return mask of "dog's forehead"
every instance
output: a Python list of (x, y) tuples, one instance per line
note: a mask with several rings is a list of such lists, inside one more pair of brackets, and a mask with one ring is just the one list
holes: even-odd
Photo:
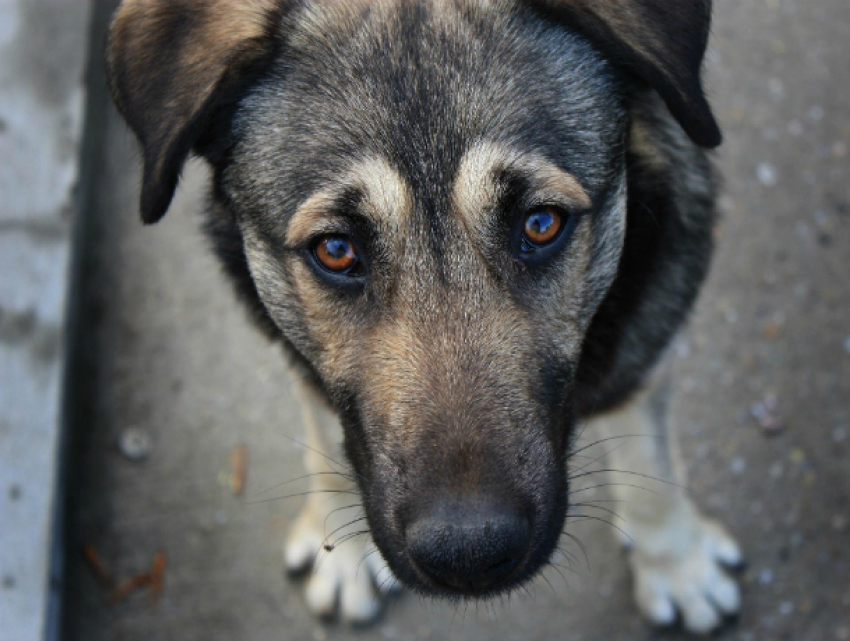
[(296, 210), (355, 172), (392, 177), (382, 186), (384, 193), (411, 193), (417, 207), (430, 217), (440, 217), (457, 205), (458, 186), (485, 188), (473, 170), (486, 171), (481, 158), (511, 147), (547, 159), (550, 164), (574, 176), (588, 194), (605, 181), (624, 118), (617, 86), (607, 66), (587, 42), (508, 2), (461, 1), (447, 2), (318, 3), (294, 15), (288, 43), (265, 78), (243, 102), (235, 121), (234, 185), (249, 183), (252, 210), (268, 210), (278, 220), (288, 220)]

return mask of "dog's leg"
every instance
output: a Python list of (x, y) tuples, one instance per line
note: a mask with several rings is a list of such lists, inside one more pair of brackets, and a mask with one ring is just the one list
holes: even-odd
[(310, 487), (305, 506), (289, 533), (284, 549), (285, 566), (292, 572), (300, 572), (312, 567), (305, 593), (309, 608), (316, 616), (329, 617), (334, 614), (339, 600), (340, 617), (352, 622), (368, 622), (376, 617), (380, 609), (379, 592), (388, 592), (396, 587), (396, 580), (375, 548), (361, 506), (361, 500), (351, 471), (340, 462), (335, 462), (341, 437), (340, 422), (335, 412), (314, 388), (293, 376), (297, 398), (301, 403), (303, 418), (306, 428), (305, 466), (310, 477)]
[(663, 625), (673, 623), (678, 609), (688, 630), (703, 634), (717, 627), (723, 616), (737, 612), (740, 598), (738, 585), (723, 570), (722, 565), (738, 565), (741, 561), (740, 547), (721, 525), (703, 516), (692, 502), (684, 488), (685, 472), (678, 454), (675, 431), (667, 425), (668, 387), (666, 375), (660, 375), (625, 406), (596, 418), (609, 450), (609, 467), (624, 473), (611, 472), (613, 491), (617, 500), (613, 510), (623, 519), (615, 521), (630, 538), (622, 537), (631, 548), (630, 562), (633, 573), (635, 598), (640, 609), (651, 621)]

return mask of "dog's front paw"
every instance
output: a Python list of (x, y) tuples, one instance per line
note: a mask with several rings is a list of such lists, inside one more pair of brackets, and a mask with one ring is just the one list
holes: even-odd
[(376, 618), (381, 608), (381, 596), (398, 588), (398, 581), (391, 573), (375, 547), (362, 514), (353, 514), (357, 510), (334, 507), (333, 501), (319, 509), (314, 505), (308, 505), (302, 512), (292, 528), (284, 547), (285, 565), (290, 572), (299, 573), (311, 569), (306, 585), (305, 596), (309, 609), (314, 615), (324, 618), (334, 617), (338, 604), (341, 618), (352, 623), (368, 623)]
[(738, 566), (742, 560), (738, 545), (722, 526), (698, 516), (692, 527), (685, 528), (677, 536), (688, 537), (690, 541), (677, 540), (671, 547), (672, 552), (649, 552), (636, 547), (631, 553), (631, 564), (634, 575), (635, 598), (640, 609), (656, 625), (671, 625), (676, 619), (677, 611), (681, 614), (683, 624), (689, 631), (700, 634), (711, 632), (721, 624), (723, 617), (737, 613), (740, 605), (740, 592), (737, 583), (727, 575), (722, 566)]

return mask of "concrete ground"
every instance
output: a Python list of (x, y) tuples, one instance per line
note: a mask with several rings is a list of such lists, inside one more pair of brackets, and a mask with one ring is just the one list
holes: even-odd
[(61, 398), (73, 223), (80, 199), (78, 186), (80, 149), (85, 109), (85, 71), (89, 42), (90, 2), (80, 0), (73, 3), (62, 0), (4, 0), (0, 2), (0, 641), (37, 641), (45, 638), (45, 615), (55, 602), (51, 566), (56, 512), (62, 427)]
[[(590, 564), (563, 578), (552, 571), (526, 595), (496, 607), (461, 610), (406, 595), (392, 601), (378, 624), (361, 630), (314, 621), (306, 612), (298, 584), (283, 577), (279, 545), (302, 502), (300, 498), (250, 504), (264, 490), (302, 474), (299, 421), (279, 353), (249, 327), (198, 231), (206, 171), (192, 165), (170, 214), (157, 227), (142, 228), (136, 211), (139, 170), (134, 142), (106, 101), (100, 78), (94, 78), (92, 107), (100, 124), (92, 170), (98, 184), (88, 211), (84, 291), (85, 327), (77, 350), (70, 486), (64, 636), (68, 640), (202, 639), (206, 640), (353, 639), (641, 640), (660, 636), (640, 620), (631, 601), (628, 575), (610, 527), (577, 523), (572, 530), (587, 546)], [(720, 638), (739, 641), (837, 641), (850, 639), (850, 183), (850, 5), (844, 0), (756, 0), (718, 4), (707, 73), (710, 93), (727, 138), (717, 157), (727, 182), (722, 202), (725, 212), (714, 268), (688, 333), (677, 346), (679, 391), (675, 411), (691, 470), (690, 489), (707, 512), (725, 521), (744, 546), (750, 566), (743, 576), (743, 615)], [(168, 556), (163, 597), (155, 604), (145, 590), (111, 605), (80, 553), (82, 545), (93, 545), (115, 576), (126, 577), (148, 569), (157, 550)], [(250, 455), (245, 496), (236, 499), (226, 486), (230, 449), (245, 443)], [(121, 455), (116, 442), (130, 427), (143, 430), (153, 442), (150, 458), (134, 463)], [(686, 638), (675, 631), (665, 639)]]

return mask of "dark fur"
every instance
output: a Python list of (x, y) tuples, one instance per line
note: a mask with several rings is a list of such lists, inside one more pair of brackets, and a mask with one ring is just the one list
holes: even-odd
[[(720, 136), (700, 88), (699, 70), (708, 30), (709, 2), (597, 2), (522, 2), (486, 9), (471, 0), (440, 8), (412, 2), (318, 10), (333, 30), (304, 26), (304, 7), (269, 1), (262, 29), (227, 55), (194, 69), (184, 85), (178, 63), (139, 65), (134, 56), (153, 47), (181, 49), (209, 39), (202, 20), (177, 20), (188, 5), (170, 9), (142, 30), (129, 28), (131, 11), (116, 23), (110, 42), (110, 70), (117, 103), (145, 146), (144, 219), (155, 222), (167, 209), (180, 165), (191, 147), (209, 160), (215, 171), (208, 230), (224, 266), (264, 331), (282, 341), (342, 414), (347, 454), (358, 473), (373, 537), (398, 577), (416, 589), (435, 590), (405, 559), (404, 527), (431, 504), (483, 492), (531, 516), (533, 545), (510, 584), (531, 576), (549, 558), (563, 525), (567, 487), (563, 464), (575, 418), (618, 405), (639, 386), (687, 315), (708, 266), (714, 213), (714, 180), (704, 152), (693, 143), (716, 145)], [(468, 149), (480, 139), (542, 157), (577, 179), (593, 202), (563, 253), (544, 264), (519, 265), (506, 240), (536, 176), (507, 164), (493, 180), (498, 194), (480, 237), (460, 224), (450, 186)], [(308, 249), (285, 242), (291, 215), (313, 194), (345, 173), (353, 159), (385, 158), (413, 193), (400, 239), (358, 213), (359, 191), (350, 189), (334, 201), (337, 228), (357, 238), (370, 261), (365, 284), (339, 286), (309, 267)], [(623, 174), (629, 187), (625, 244), (620, 257), (612, 253), (618, 190)], [(133, 11), (159, 11), (157, 0), (146, 0)], [(631, 14), (640, 28), (630, 31), (618, 19)], [(142, 101), (133, 97), (151, 87), (157, 90)], [(187, 91), (204, 98), (179, 102)], [(656, 90), (679, 121), (675, 123)]]

